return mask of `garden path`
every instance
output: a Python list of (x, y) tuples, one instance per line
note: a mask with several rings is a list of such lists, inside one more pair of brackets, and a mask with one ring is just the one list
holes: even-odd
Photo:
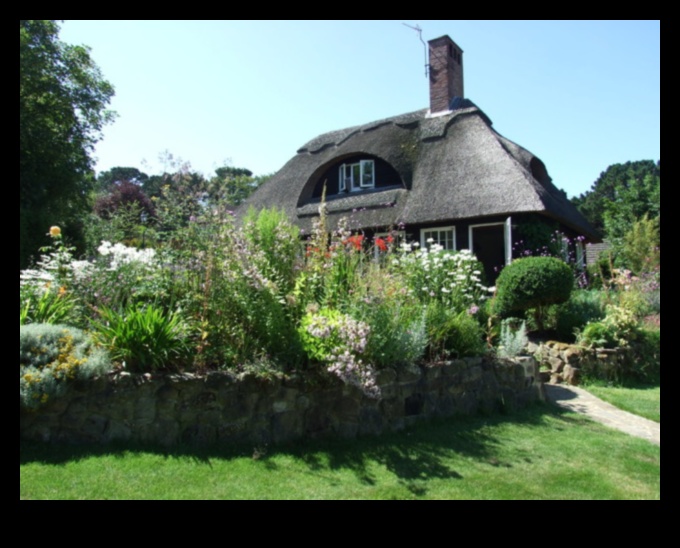
[(544, 384), (545, 393), (547, 401), (567, 410), (584, 414), (596, 421), (634, 436), (642, 438), (660, 446), (660, 423), (655, 422), (619, 409), (612, 405), (603, 401), (581, 388), (573, 386)]

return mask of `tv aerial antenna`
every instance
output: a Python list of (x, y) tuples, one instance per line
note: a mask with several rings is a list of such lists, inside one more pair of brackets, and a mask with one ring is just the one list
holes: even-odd
[(422, 37), (422, 30), (419, 25), (413, 26), (405, 23), (401, 23), (405, 26), (414, 30), (419, 34), (419, 38), (423, 45), (424, 57), (425, 62), (424, 63), (425, 72), (425, 76), (427, 79), (429, 70), (429, 65), (427, 57), (427, 46), (425, 42)]

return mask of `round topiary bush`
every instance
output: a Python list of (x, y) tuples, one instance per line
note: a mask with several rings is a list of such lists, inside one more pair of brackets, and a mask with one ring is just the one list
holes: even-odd
[(546, 306), (565, 302), (569, 299), (574, 283), (574, 278), (570, 267), (562, 260), (552, 257), (544, 257), (528, 257), (515, 260), (501, 271), (496, 283), (497, 290), (494, 311), (502, 316), (506, 316), (514, 312), (535, 309), (538, 327), (542, 330), (542, 315), (540, 311)]

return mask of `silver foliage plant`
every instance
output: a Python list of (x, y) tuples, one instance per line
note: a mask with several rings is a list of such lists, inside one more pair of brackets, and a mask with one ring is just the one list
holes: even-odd
[(517, 320), (509, 318), (502, 321), (501, 325), (500, 340), (497, 349), (497, 355), (502, 358), (513, 358), (521, 355), (528, 343), (527, 330), (525, 321), (521, 322), (518, 327), (515, 327)]

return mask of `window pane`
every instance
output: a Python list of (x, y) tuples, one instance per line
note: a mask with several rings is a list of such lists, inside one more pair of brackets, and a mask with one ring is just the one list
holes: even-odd
[(441, 245), (446, 250), (455, 250), (455, 246), (454, 229), (446, 229), (442, 230), (430, 230), (424, 231), (424, 235), (425, 245), (428, 245), (428, 240), (432, 239), (434, 243)]
[(352, 187), (353, 189), (360, 188), (361, 172), (359, 163), (355, 164), (351, 164), (352, 171)]
[(345, 164), (344, 164), (340, 166), (339, 171), (339, 192), (343, 192), (346, 190), (345, 173)]
[(371, 159), (367, 161), (361, 161), (362, 173), (362, 181), (361, 185), (364, 187), (374, 187), (374, 163)]

